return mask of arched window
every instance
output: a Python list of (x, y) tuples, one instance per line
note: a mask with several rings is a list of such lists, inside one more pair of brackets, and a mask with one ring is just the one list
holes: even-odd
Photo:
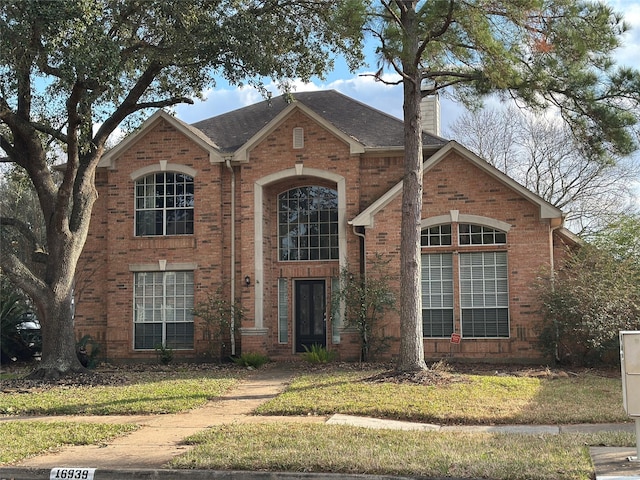
[[(506, 232), (489, 226), (467, 223), (457, 223), (458, 236), (452, 235), (455, 224), (428, 225), (422, 230), (421, 247), (441, 247), (437, 249), (423, 248), (422, 261), (422, 305), (423, 332), (425, 337), (444, 338), (457, 331), (467, 338), (509, 338), (509, 302), (507, 249)], [(495, 251), (475, 251), (474, 247), (494, 245)], [(458, 302), (459, 314), (454, 316), (454, 307)], [(459, 317), (460, 323), (456, 329), (454, 317)]]
[(278, 195), (278, 228), (279, 260), (284, 261), (321, 260), (339, 260), (338, 235), (338, 198), (337, 191), (326, 187), (318, 186), (305, 186), (291, 189)]
[(506, 233), (502, 231), (487, 226), (462, 223), (458, 225), (459, 229), (459, 245), (481, 245), (502, 244), (506, 244)]
[(135, 207), (136, 211), (135, 226), (135, 236), (177, 235), (194, 233), (194, 186), (193, 177), (182, 173), (174, 172), (160, 172), (145, 176), (136, 181), (135, 194)]
[(436, 225), (423, 229), (421, 235), (421, 247), (430, 246), (448, 246), (452, 245), (451, 224), (445, 224), (441, 225)]

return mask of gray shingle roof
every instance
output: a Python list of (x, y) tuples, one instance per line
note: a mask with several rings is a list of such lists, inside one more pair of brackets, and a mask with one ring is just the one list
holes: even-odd
[[(192, 124), (218, 145), (224, 154), (236, 151), (287, 107), (291, 100), (300, 102), (340, 130), (368, 148), (402, 147), (404, 143), (403, 121), (366, 105), (336, 91), (321, 91), (293, 93), (290, 97), (280, 96)], [(447, 142), (443, 139), (424, 132), (423, 141), (424, 146), (442, 146)]]

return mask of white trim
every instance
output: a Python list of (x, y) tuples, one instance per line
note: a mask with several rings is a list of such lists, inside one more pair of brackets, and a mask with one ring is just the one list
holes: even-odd
[(184, 135), (209, 154), (209, 159), (210, 163), (220, 163), (224, 161), (217, 145), (202, 132), (162, 110), (158, 110), (150, 117), (133, 133), (129, 135), (116, 146), (105, 153), (102, 157), (98, 164), (98, 168), (107, 168), (111, 170), (116, 169), (116, 160), (152, 129), (163, 120), (173, 126), (176, 130)]
[(130, 178), (135, 181), (147, 175), (159, 172), (176, 172), (188, 175), (194, 178), (197, 174), (198, 171), (188, 166), (174, 163), (169, 163), (165, 160), (160, 160), (158, 164), (149, 165), (136, 170), (130, 174)]
[[(269, 185), (284, 179), (294, 178), (298, 175), (295, 168), (291, 168), (268, 175), (257, 180), (254, 185), (254, 272), (255, 282), (254, 286), (255, 304), (255, 329), (262, 329), (264, 324), (264, 267), (263, 224), (264, 220), (263, 201), (263, 189)], [(314, 168), (305, 168), (305, 175), (312, 177), (328, 180), (336, 183), (338, 195), (338, 244), (340, 255), (339, 261), (340, 271), (346, 267), (348, 257), (346, 232), (347, 228), (346, 215), (346, 181), (344, 177), (338, 174)]]
[[(552, 219), (556, 218), (563, 219), (563, 212), (512, 179), (466, 148), (454, 141), (450, 141), (423, 163), (423, 175), (441, 161), (447, 157), (449, 153), (454, 152), (460, 155), (465, 159), (517, 193), (539, 207), (541, 219)], [(377, 213), (388, 205), (402, 190), (403, 181), (400, 181), (377, 200), (348, 223), (355, 226), (362, 226), (370, 228), (374, 226), (374, 218)]]
[(486, 226), (506, 232), (509, 232), (512, 227), (511, 224), (492, 218), (483, 216), (468, 214), (459, 214), (457, 210), (452, 210), (449, 215), (442, 215), (426, 218), (421, 221), (421, 230), (432, 226), (451, 223), (463, 224), (467, 223)]
[[(168, 262), (165, 260), (159, 260), (154, 263), (129, 264), (129, 272), (146, 272), (169, 271), (189, 271), (198, 269), (198, 264), (194, 262)], [(161, 263), (164, 262), (164, 265)]]

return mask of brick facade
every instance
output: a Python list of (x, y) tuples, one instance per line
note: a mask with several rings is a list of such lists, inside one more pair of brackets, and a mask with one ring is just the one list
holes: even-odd
[[(176, 121), (163, 117), (138, 133), (97, 172), (96, 181), (99, 197), (94, 207), (89, 237), (77, 272), (76, 327), (78, 336), (89, 334), (102, 345), (105, 357), (111, 361), (147, 361), (156, 358), (153, 349), (134, 349), (134, 272), (182, 270), (193, 271), (195, 305), (217, 290), (230, 299), (232, 277), (235, 294), (243, 307), (243, 318), (236, 327), (236, 352), (262, 352), (276, 359), (296, 359), (296, 287), (305, 280), (317, 280), (324, 288), (326, 319), (324, 339), (328, 348), (336, 350), (343, 360), (357, 359), (359, 350), (356, 333), (334, 328), (330, 314), (331, 290), (342, 266), (359, 266), (362, 242), (349, 222), (384, 198), (402, 179), (402, 153), (374, 151), (354, 154), (348, 141), (303, 109), (293, 109), (250, 147), (246, 162), (222, 155), (216, 159)], [(532, 283), (553, 260), (553, 228), (559, 219), (542, 218), (540, 206), (466, 155), (464, 149), (454, 149), (424, 172), (423, 218), (453, 218), (457, 215), (491, 219), (510, 225), (506, 245), (498, 247), (507, 252), (509, 272), (509, 338), (463, 339), (460, 345), (452, 346), (448, 338), (425, 339), (425, 355), (429, 358), (449, 357), (499, 361), (536, 361), (542, 357), (535, 340), (540, 320)], [(280, 261), (278, 253), (278, 195), (292, 188), (311, 186), (327, 187), (338, 192), (340, 259), (319, 261)], [(151, 172), (170, 171), (178, 167), (194, 174), (194, 234), (135, 237), (135, 180)], [(399, 275), (400, 195), (391, 196), (373, 215), (374, 223), (362, 229), (367, 262), (371, 263), (377, 254), (390, 259), (390, 284), (397, 288)], [(173, 351), (176, 359), (204, 360), (212, 349), (203, 320), (195, 317), (193, 348)], [(388, 314), (385, 320), (385, 335), (399, 336), (398, 314)], [(496, 246), (423, 248), (423, 251), (493, 250)], [(303, 128), (304, 148), (294, 148), (292, 129)], [(235, 257), (232, 270), (232, 209), (235, 205)], [(383, 358), (393, 358), (399, 347), (395, 340)], [(459, 300), (455, 300), (455, 329), (459, 331)], [(279, 301), (281, 284), (287, 284), (286, 301)]]

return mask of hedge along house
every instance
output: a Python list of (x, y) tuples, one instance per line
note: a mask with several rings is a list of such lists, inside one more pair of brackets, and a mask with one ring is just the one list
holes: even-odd
[[(358, 333), (346, 327), (338, 316), (331, 314), (331, 301), (342, 268), (349, 266), (366, 272), (380, 256), (389, 260), (389, 284), (398, 287), (403, 155), (403, 122), (331, 90), (282, 96), (190, 125), (160, 111), (104, 156), (95, 178), (99, 196), (94, 208), (91, 229), (77, 275), (76, 329), (79, 337), (88, 334), (103, 346), (104, 355), (111, 361), (140, 361), (155, 358), (157, 345), (171, 347), (177, 359), (205, 359), (216, 346), (203, 319), (193, 316), (193, 308), (211, 295), (222, 295), (229, 303), (238, 298), (244, 312), (229, 328), (233, 346), (226, 353), (261, 352), (273, 358), (289, 359), (315, 343), (337, 351), (343, 360), (359, 358)], [(541, 319), (532, 286), (542, 268), (554, 265), (554, 256), (569, 235), (562, 230), (563, 213), (509, 178), (457, 143), (443, 138), (424, 132), (424, 185), (422, 227), (422, 290), (425, 357), (436, 358), (450, 355), (452, 332), (463, 338), (454, 351), (457, 358), (498, 361), (536, 361), (543, 357), (536, 342)], [(396, 339), (383, 358), (391, 358), (398, 352), (399, 318), (394, 312), (385, 316), (384, 334)], [(438, 104), (431, 99), (424, 123), (438, 127)]]

